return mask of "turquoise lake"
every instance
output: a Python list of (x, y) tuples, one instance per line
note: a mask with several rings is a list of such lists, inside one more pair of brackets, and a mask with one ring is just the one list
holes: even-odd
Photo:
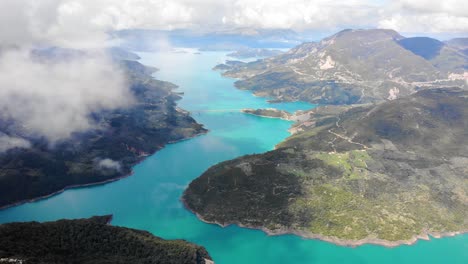
[(159, 79), (169, 81), (179, 85), (178, 91), (185, 93), (178, 106), (192, 112), (193, 117), (211, 131), (207, 134), (167, 146), (135, 167), (133, 175), (112, 183), (92, 187), (73, 189), (47, 199), (25, 204), (0, 211), (0, 223), (16, 221), (46, 221), (64, 218), (85, 218), (93, 215), (114, 214), (113, 225), (123, 226), (147, 230), (158, 236), (169, 239), (182, 238), (205, 246), (217, 264), (244, 263), (389, 263), (409, 263), (468, 263), (468, 235), (464, 235), (427, 241), (418, 241), (415, 245), (389, 248), (367, 244), (356, 248), (344, 247), (321, 241), (304, 239), (294, 235), (268, 236), (261, 231), (230, 226), (225, 228), (201, 222), (181, 204), (180, 197), (185, 187), (208, 168), (216, 163), (242, 155), (268, 151), (290, 134), (286, 131), (293, 123), (282, 120), (258, 117), (241, 113), (236, 109), (273, 107), (291, 111), (314, 107), (306, 103), (292, 103), (268, 104), (265, 98), (254, 97), (250, 92), (237, 90), (233, 87), (234, 80), (223, 77), (210, 69), (227, 58), (221, 52), (207, 52), (200, 55), (188, 53), (140, 53), (142, 63), (160, 68), (154, 76)]

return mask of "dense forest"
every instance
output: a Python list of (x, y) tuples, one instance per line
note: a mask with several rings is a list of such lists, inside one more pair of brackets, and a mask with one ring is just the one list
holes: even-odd
[(126, 228), (107, 225), (112, 216), (98, 216), (87, 219), (67, 220), (61, 220), (53, 222), (40, 223), (36, 222), (12, 223), (0, 225), (0, 262), (3, 260), (15, 263), (85, 263), (89, 264), (120, 263), (163, 263), (167, 264), (174, 263), (207, 263), (210, 257), (204, 248), (181, 240), (165, 240), (154, 236), (148, 232)]

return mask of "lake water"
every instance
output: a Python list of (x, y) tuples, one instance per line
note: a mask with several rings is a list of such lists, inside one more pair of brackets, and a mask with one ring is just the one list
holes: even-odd
[(394, 248), (366, 245), (355, 248), (344, 247), (321, 241), (304, 239), (294, 235), (268, 236), (260, 231), (230, 226), (225, 228), (203, 223), (184, 208), (179, 199), (185, 187), (208, 168), (218, 162), (246, 154), (259, 153), (273, 149), (275, 145), (288, 136), (287, 130), (292, 123), (287, 121), (258, 117), (241, 113), (237, 109), (273, 107), (291, 111), (314, 107), (306, 103), (268, 104), (264, 98), (254, 97), (250, 92), (237, 90), (233, 86), (234, 80), (222, 77), (210, 69), (226, 58), (223, 53), (210, 52), (199, 55), (186, 53), (140, 53), (142, 63), (160, 68), (155, 75), (158, 79), (170, 81), (180, 86), (179, 90), (185, 93), (184, 98), (179, 102), (179, 106), (192, 112), (194, 118), (210, 130), (208, 134), (167, 146), (135, 167), (133, 176), (105, 185), (70, 190), (47, 199), (25, 204), (0, 211), (0, 223), (15, 221), (46, 221), (64, 218), (82, 218), (94, 215), (113, 214), (114, 218), (111, 224), (147, 230), (158, 236), (169, 239), (182, 238), (205, 246), (217, 264), (244, 263), (394, 263), (402, 264), (408, 263), (468, 263), (468, 235), (422, 241), (414, 245)]

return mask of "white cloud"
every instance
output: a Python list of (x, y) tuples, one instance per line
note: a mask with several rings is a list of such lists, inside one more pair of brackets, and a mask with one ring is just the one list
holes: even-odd
[(94, 24), (114, 29), (139, 28), (150, 28), (169, 29), (189, 26), (193, 22), (194, 8), (182, 1), (160, 0), (125, 0), (121, 1), (101, 0), (100, 1), (89, 1), (91, 5), (96, 5), (96, 2), (102, 7), (94, 14), (91, 14), (91, 20)]
[(439, 32), (468, 32), (468, 5), (462, 0), (435, 1), (431, 0), (351, 0), (347, 1), (329, 0), (119, 0), (15, 0), (13, 1), (0, 1), (0, 42), (24, 42), (28, 40), (34, 43), (40, 42), (53, 43), (59, 46), (89, 46), (97, 43), (102, 44), (106, 38), (105, 31), (133, 28), (166, 29), (188, 28), (215, 31), (237, 27), (311, 29), (332, 31), (337, 28), (354, 27), (392, 27), (398, 30), (412, 32), (418, 31)]
[(402, 32), (416, 32), (437, 33), (468, 32), (468, 17), (448, 16), (445, 14), (435, 13), (437, 14), (404, 15), (400, 14), (395, 14), (379, 21), (378, 26), (382, 28), (390, 28)]
[(380, 10), (380, 20), (377, 27), (390, 28), (403, 32), (416, 32), (439, 33), (452, 33), (457, 32), (464, 33), (468, 33), (468, 5), (460, 0), (433, 1), (429, 0), (400, 0), (392, 2)]
[(333, 0), (234, 0), (222, 18), (222, 22), (226, 25), (246, 27), (307, 29), (326, 30), (334, 30), (335, 28), (374, 27), (390, 28), (404, 32), (435, 32), (439, 33), (468, 32), (468, 5), (462, 0), (435, 1), (431, 0), (403, 0), (387, 1), (365, 0), (338, 1)]
[(27, 0), (16, 0), (14, 1), (0, 1), (0, 44), (7, 45), (36, 45), (40, 44), (51, 45), (55, 45), (65, 47), (86, 47), (89, 45), (101, 45), (106, 37), (105, 28), (89, 23), (87, 16), (90, 14), (90, 7), (85, 2), (58, 0), (43, 0), (39, 1)]
[(86, 56), (64, 61), (43, 63), (32, 59), (28, 50), (9, 50), (0, 55), (0, 118), (4, 120), (12, 119), (22, 125), (27, 133), (45, 137), (52, 143), (67, 138), (74, 132), (81, 132), (97, 127), (90, 117), (91, 113), (128, 106), (132, 101), (132, 97), (123, 74), (112, 62), (103, 55), (96, 54), (90, 57)]
[(130, 28), (147, 28), (170, 29), (190, 26), (193, 21), (193, 8), (184, 1), (160, 0), (123, 0), (119, 1), (109, 0), (16, 0), (12, 1), (0, 1), (0, 44), (35, 44), (42, 43), (55, 45), (63, 47), (86, 48), (95, 48), (106, 43), (107, 31)]
[(119, 171), (121, 170), (121, 164), (117, 161), (111, 160), (113, 159), (106, 158), (104, 159), (103, 159), (98, 162), (98, 166), (99, 168), (108, 169)]
[(398, 0), (391, 3), (394, 5), (398, 5), (402, 9), (419, 13), (444, 13), (450, 16), (468, 17), (468, 6), (465, 1), (457, 0), (446, 0), (442, 1), (426, 0)]
[(30, 142), (22, 138), (7, 135), (1, 132), (0, 133), (0, 153), (1, 153), (13, 148), (29, 148), (31, 144), (30, 143)]
[[(100, 49), (108, 45), (106, 31), (113, 27), (92, 22), (88, 19), (100, 12), (99, 6), (107, 1), (96, 1), (99, 5), (93, 5), (94, 1), (48, 0), (15, 0), (13, 1), (0, 1), (0, 118), (12, 120), (29, 135), (45, 137), (51, 143), (70, 137), (75, 132), (81, 132), (98, 127), (90, 117), (91, 113), (129, 106), (132, 102), (132, 96), (124, 74)], [(73, 56), (62, 61), (48, 62), (35, 60), (31, 56), (31, 50), (38, 46), (55, 46), (77, 48), (92, 48), (96, 51), (83, 57)], [(19, 141), (9, 140), (15, 144), (25, 144)]]
[(330, 27), (334, 28), (343, 25), (350, 27), (367, 25), (373, 21), (372, 12), (375, 7), (370, 1), (333, 1), (317, 0), (313, 1), (297, 0), (280, 0), (276, 1), (262, 0), (237, 0), (230, 6), (228, 14), (223, 17), (224, 23), (243, 27), (248, 26), (266, 28), (283, 28), (306, 29), (325, 29)]

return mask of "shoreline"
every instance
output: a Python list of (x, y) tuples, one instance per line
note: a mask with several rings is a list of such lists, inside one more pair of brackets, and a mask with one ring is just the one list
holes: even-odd
[[(92, 183), (78, 184), (67, 186), (59, 190), (49, 194), (44, 195), (29, 199), (23, 200), (10, 204), (5, 205), (0, 207), (0, 210), (4, 210), (13, 207), (21, 205), (27, 203), (36, 202), (38, 201), (47, 199), (52, 197), (53, 196), (60, 194), (70, 189), (75, 189), (79, 188), (95, 186), (102, 185), (112, 182), (131, 176), (133, 174), (133, 170), (130, 173), (114, 178), (109, 179), (102, 181)], [(145, 159), (142, 159), (142, 160), (138, 162), (131, 166), (134, 166), (138, 164)]]
[[(44, 195), (29, 199), (22, 200), (17, 202), (0, 206), (0, 211), (13, 207), (28, 203), (36, 202), (38, 201), (47, 199), (71, 189), (76, 189), (80, 188), (97, 186), (102, 185), (123, 179), (133, 175), (134, 172), (133, 169), (129, 173), (113, 178), (108, 179), (101, 181), (81, 184), (77, 184), (66, 186), (61, 189), (56, 191), (49, 194)], [(168, 142), (153, 152), (146, 156), (142, 156), (138, 161), (131, 165), (132, 168), (137, 165), (144, 161), (148, 157), (152, 156), (169, 144), (172, 144), (187, 140), (192, 139), (199, 136), (207, 134), (210, 130), (206, 130), (188, 137), (177, 140), (171, 141)]]
[(223, 228), (231, 225), (235, 225), (242, 228), (261, 230), (269, 236), (288, 235), (295, 235), (305, 239), (310, 239), (319, 240), (341, 246), (352, 247), (356, 247), (364, 245), (376, 245), (388, 248), (392, 248), (404, 245), (413, 245), (420, 240), (430, 241), (431, 237), (437, 239), (447, 237), (451, 237), (459, 235), (467, 234), (468, 230), (455, 231), (451, 232), (425, 232), (422, 234), (415, 235), (407, 240), (390, 241), (376, 238), (366, 238), (358, 240), (341, 239), (336, 237), (331, 237), (319, 234), (315, 234), (307, 231), (303, 231), (284, 228), (274, 231), (262, 226), (251, 226), (236, 222), (231, 222), (227, 224), (222, 224), (216, 221), (209, 221), (205, 219), (198, 213), (189, 208), (185, 200), (182, 196), (180, 199), (185, 209), (196, 215), (197, 218), (204, 223), (217, 225)]
[[(296, 113), (291, 113), (287, 111), (278, 109), (276, 108), (261, 108), (257, 109), (251, 108), (244, 108), (240, 110), (240, 112), (246, 114), (256, 116), (267, 118), (278, 119), (291, 122), (297, 122), (297, 120), (294, 120), (295, 114)], [(264, 115), (251, 112), (253, 111), (257, 111), (258, 110), (263, 110), (276, 112), (283, 113), (290, 116), (287, 117), (275, 116), (268, 115)]]
[(108, 219), (107, 220), (106, 225), (111, 225), (111, 223), (113, 219), (114, 215), (113, 217), (113, 214), (109, 214), (111, 215), (108, 215)]

